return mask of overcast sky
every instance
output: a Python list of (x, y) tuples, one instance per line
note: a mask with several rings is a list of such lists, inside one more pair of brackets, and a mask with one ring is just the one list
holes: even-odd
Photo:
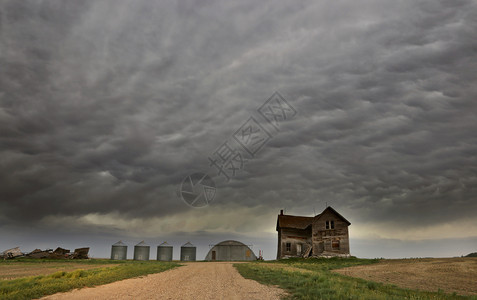
[[(91, 246), (93, 257), (109, 256), (110, 245), (120, 239), (132, 246), (143, 239), (153, 247), (168, 239), (177, 247), (190, 240), (200, 246), (198, 258), (204, 257), (210, 244), (234, 238), (265, 251), (266, 259), (276, 257), (276, 218), (281, 208), (288, 214), (313, 216), (330, 204), (350, 221), (351, 254), (366, 257), (455, 256), (477, 251), (477, 0), (417, 1), (255, 1), (0, 1), (0, 247), (45, 248)], [(184, 177), (197, 171), (209, 174), (218, 186), (215, 199), (204, 208), (189, 207), (176, 193)], [(270, 136), (253, 158), (246, 154), (233, 139), (233, 135), (252, 116)], [(227, 141), (244, 155), (245, 165), (227, 182), (208, 159)], [(296, 112), (274, 128), (257, 110), (277, 90)]]

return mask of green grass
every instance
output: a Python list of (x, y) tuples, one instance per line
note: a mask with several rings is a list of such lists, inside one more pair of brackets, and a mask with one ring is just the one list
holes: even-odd
[[(164, 271), (179, 266), (179, 264), (171, 262), (145, 261), (146, 262), (134, 261), (122, 261), (100, 260), (72, 260), (71, 263), (98, 264), (119, 264), (118, 266), (104, 267), (87, 270), (78, 269), (71, 272), (60, 271), (53, 274), (42, 276), (34, 276), (10, 280), (6, 280), (0, 281), (0, 299), (28, 299), (37, 298), (55, 293), (68, 291), (76, 288), (89, 287), (110, 283), (116, 281)], [(58, 263), (58, 260), (26, 260), (16, 260), (16, 264), (34, 265), (39, 264), (43, 264), (47, 267), (49, 263)], [(67, 264), (71, 261), (61, 261)]]
[[(241, 275), (248, 279), (252, 279), (264, 284), (277, 285), (285, 290), (290, 294), (285, 298), (292, 299), (395, 299), (477, 299), (477, 297), (470, 297), (446, 294), (441, 291), (435, 292), (418, 291), (400, 288), (393, 285), (379, 283), (341, 275), (330, 271), (331, 270), (350, 266), (377, 263), (379, 260), (348, 258), (333, 258), (329, 259), (320, 258), (316, 259), (291, 259), (267, 262), (257, 262), (245, 264), (236, 264), (234, 265)], [(313, 272), (303, 272), (286, 270), (278, 268), (273, 269), (266, 267), (266, 263), (278, 263), (296, 268), (308, 270)]]

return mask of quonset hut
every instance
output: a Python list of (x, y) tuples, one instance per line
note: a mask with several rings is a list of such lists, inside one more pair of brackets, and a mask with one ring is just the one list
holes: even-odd
[(240, 242), (232, 240), (228, 240), (219, 243), (213, 246), (209, 251), (205, 259), (205, 260), (210, 261), (252, 261), (257, 260), (257, 258), (253, 251), (250, 248), (250, 247)]
[(149, 260), (150, 250), (150, 246), (146, 245), (144, 241), (141, 241), (141, 242), (134, 246), (134, 260)]
[(114, 260), (126, 260), (127, 258), (127, 245), (126, 245), (121, 241), (118, 242), (112, 245), (111, 254), (111, 259)]
[(181, 246), (180, 260), (183, 261), (195, 261), (196, 259), (196, 247), (192, 244), (189, 242), (187, 242), (187, 243)]
[(173, 255), (173, 246), (172, 246), (166, 242), (164, 242), (157, 247), (157, 260), (160, 261), (172, 261)]

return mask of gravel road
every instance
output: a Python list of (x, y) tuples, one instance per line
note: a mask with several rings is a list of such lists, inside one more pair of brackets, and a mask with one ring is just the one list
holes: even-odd
[(124, 280), (92, 288), (85, 288), (48, 296), (41, 299), (279, 299), (285, 293), (281, 289), (260, 284), (252, 280), (244, 279), (237, 271), (230, 262), (196, 262), (160, 273), (137, 278)]

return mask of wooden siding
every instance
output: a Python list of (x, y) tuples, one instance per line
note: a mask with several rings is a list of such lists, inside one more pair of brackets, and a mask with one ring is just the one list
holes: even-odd
[[(327, 254), (329, 255), (338, 254), (349, 254), (349, 240), (348, 223), (346, 222), (330, 210), (326, 210), (315, 219), (314, 219), (312, 224), (313, 232), (312, 243), (313, 241), (313, 255)], [(329, 228), (328, 230), (326, 227), (326, 221), (333, 221), (334, 225), (333, 229)], [(333, 249), (332, 244), (335, 240), (335, 246), (339, 242), (339, 249)]]
[[(311, 244), (311, 228), (303, 230), (300, 229), (284, 228), (279, 229), (277, 258), (289, 257), (298, 256), (301, 254), (297, 253), (297, 246), (298, 244), (302, 245), (302, 252), (304, 249), (305, 244)], [(290, 251), (287, 251), (286, 244), (291, 243), (291, 247)]]
[[(284, 228), (277, 226), (278, 236), (277, 255), (277, 259), (288, 257), (300, 256), (305, 250), (307, 245), (312, 245), (312, 256), (346, 256), (350, 254), (349, 243), (349, 233), (348, 228), (350, 223), (331, 208), (329, 207), (320, 214), (314, 217), (311, 226), (306, 229), (288, 228)], [(326, 228), (326, 221), (333, 221), (334, 228)], [(286, 243), (291, 243), (290, 251), (287, 251)], [(301, 245), (301, 253), (297, 253), (297, 245)]]

